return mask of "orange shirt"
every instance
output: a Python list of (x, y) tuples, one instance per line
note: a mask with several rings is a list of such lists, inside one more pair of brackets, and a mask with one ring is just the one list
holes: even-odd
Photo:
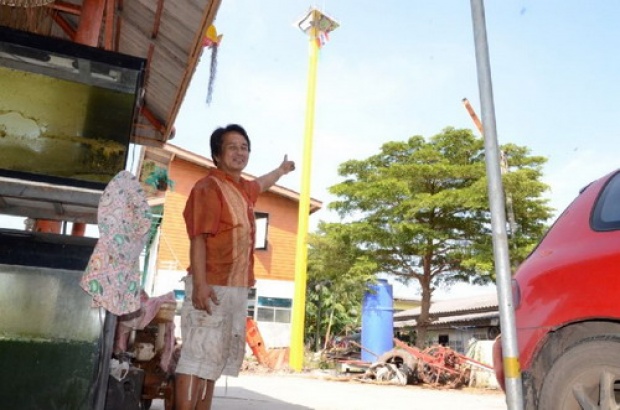
[(183, 213), (189, 238), (191, 239), (199, 235), (205, 235), (207, 283), (211, 285), (228, 286), (253, 286), (255, 281), (253, 270), (253, 255), (255, 243), (255, 229), (254, 206), (260, 191), (260, 185), (255, 181), (249, 181), (242, 179), (237, 183), (227, 174), (217, 169), (212, 169), (207, 176), (195, 183), (188, 199)]

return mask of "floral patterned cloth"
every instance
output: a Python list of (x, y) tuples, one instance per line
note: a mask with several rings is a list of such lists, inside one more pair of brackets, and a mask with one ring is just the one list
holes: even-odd
[(114, 314), (121, 315), (136, 311), (141, 308), (140, 297), (140, 279), (139, 256), (144, 247), (151, 222), (149, 208), (143, 189), (135, 176), (127, 171), (120, 171), (106, 187), (99, 202), (98, 215), (99, 238), (81, 281), (81, 287), (93, 297), (93, 306), (102, 307)]

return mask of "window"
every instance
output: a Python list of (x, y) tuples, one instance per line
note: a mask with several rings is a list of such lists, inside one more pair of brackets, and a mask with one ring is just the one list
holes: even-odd
[(448, 347), (456, 352), (463, 353), (464, 353), (463, 342), (460, 340), (456, 340), (454, 341), (450, 341), (449, 345), (446, 347)]
[(596, 203), (592, 216), (592, 220), (591, 224), (593, 229), (599, 231), (606, 231), (620, 229), (620, 173), (616, 173), (610, 180), (604, 188)]
[(268, 244), (267, 236), (268, 226), (268, 214), (261, 212), (255, 212), (256, 230), (256, 238), (255, 249), (262, 250), (267, 250)]
[(256, 288), (249, 288), (248, 291), (247, 316), (251, 318), (254, 318), (255, 313), (256, 301), (256, 295), (257, 291)]
[(292, 299), (285, 298), (265, 297), (258, 297), (257, 306), (257, 320), (264, 322), (291, 323), (291, 315)]
[(487, 332), (483, 331), (483, 329), (476, 329), (474, 332), (472, 337), (477, 340), (482, 340), (480, 341), (489, 340), (488, 335), (487, 337)]
[(176, 305), (176, 309), (175, 313), (176, 315), (180, 315), (181, 314), (181, 310), (185, 297), (185, 290), (178, 289), (174, 289), (174, 293)]

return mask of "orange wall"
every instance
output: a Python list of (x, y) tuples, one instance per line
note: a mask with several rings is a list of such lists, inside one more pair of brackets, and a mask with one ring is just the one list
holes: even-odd
[(167, 191), (166, 196), (163, 219), (160, 234), (157, 264), (158, 269), (175, 270), (185, 270), (189, 265), (189, 243), (186, 232), (184, 220), (182, 214), (185, 205), (186, 197), (180, 193)]
[(296, 245), (296, 239), (298, 220), (298, 203), (267, 191), (259, 197), (255, 208), (256, 212), (264, 212), (269, 214), (269, 218), (267, 235), (268, 243), (267, 250), (255, 250), (255, 275), (257, 279), (294, 280)]
[[(267, 250), (255, 250), (255, 275), (257, 279), (294, 280), (298, 207), (298, 202), (267, 191), (260, 196), (255, 207), (255, 212), (263, 212), (269, 215), (267, 235), (268, 245)], [(194, 183), (207, 174), (207, 169), (187, 161), (175, 158), (169, 168), (169, 174), (174, 183), (174, 191), (166, 191), (164, 211), (158, 254), (158, 269), (184, 270), (189, 264), (189, 243), (182, 214), (186, 200)]]

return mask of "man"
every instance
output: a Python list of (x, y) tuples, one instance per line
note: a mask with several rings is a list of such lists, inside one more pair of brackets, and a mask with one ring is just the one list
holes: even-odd
[(245, 350), (245, 327), (247, 311), (247, 289), (254, 285), (253, 256), (255, 237), (254, 205), (260, 193), (265, 191), (275, 184), (279, 178), (295, 169), (294, 163), (285, 156), (283, 162), (274, 170), (252, 181), (245, 180), (241, 175), (248, 162), (250, 150), (250, 140), (245, 130), (240, 125), (232, 124), (224, 128), (217, 128), (210, 137), (211, 155), (216, 167), (194, 185), (186, 204), (184, 216), (190, 241), (190, 270), (185, 280), (186, 296), (182, 311), (182, 335), (183, 343), (180, 358), (176, 368), (175, 410), (210, 410), (212, 401), (215, 382), (221, 375), (238, 376)]

